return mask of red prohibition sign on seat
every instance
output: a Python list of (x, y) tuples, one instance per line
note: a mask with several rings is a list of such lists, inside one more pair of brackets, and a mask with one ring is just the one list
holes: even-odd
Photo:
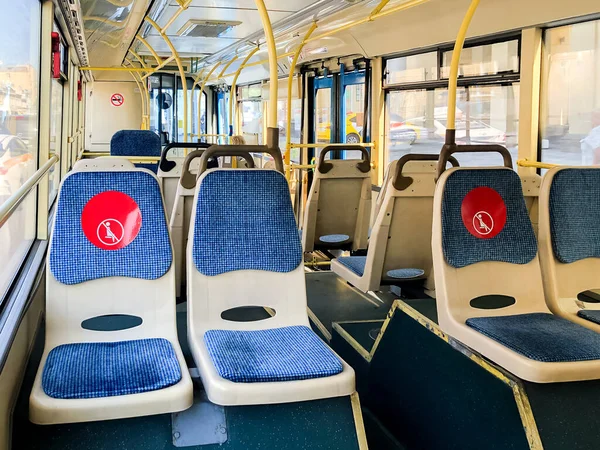
[(123, 95), (119, 93), (116, 93), (111, 95), (111, 104), (114, 106), (119, 107), (123, 105), (124, 101), (124, 97)]
[(107, 191), (96, 195), (90, 199), (83, 209), (81, 219), (81, 224), (85, 235), (90, 242), (97, 247), (104, 250), (116, 250), (126, 247), (137, 237), (141, 228), (142, 220), (141, 212), (136, 202), (129, 195), (116, 191)]
[(503, 199), (497, 191), (488, 187), (479, 187), (470, 191), (464, 198), (461, 207), (461, 214), (463, 223), (471, 235), (481, 239), (490, 239), (498, 235), (505, 226), (507, 218), (506, 206)]

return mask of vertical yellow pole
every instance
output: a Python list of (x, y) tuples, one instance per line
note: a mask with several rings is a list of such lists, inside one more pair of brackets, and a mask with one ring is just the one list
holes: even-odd
[(180, 76), (182, 80), (183, 98), (183, 132), (184, 130), (183, 142), (188, 142), (188, 93), (186, 76), (181, 59), (176, 49), (168, 37), (155, 21), (148, 17), (144, 19), (153, 26), (161, 35), (166, 44), (168, 45), (175, 59), (178, 66)]
[(236, 86), (238, 78), (246, 64), (249, 60), (259, 49), (259, 47), (257, 47), (247, 55), (238, 69), (235, 74), (232, 82), (229, 103), (229, 117), (232, 122), (231, 126), (236, 125), (235, 130), (236, 134), (239, 134), (239, 130), (237, 128), (237, 124), (234, 118), (233, 111), (234, 113), (234, 101), (236, 97)]
[(199, 112), (197, 120), (198, 128), (198, 142), (200, 142), (201, 128), (201, 116), (200, 112), (201, 108), (201, 102), (203, 93), (206, 85), (208, 81), (216, 69), (220, 66), (221, 62), (218, 62), (209, 72), (206, 77), (202, 82), (200, 86), (199, 96), (198, 103), (199, 107)]
[(270, 93), (267, 118), (268, 133), (266, 141), (269, 147), (276, 147), (278, 143), (277, 109), (278, 93), (278, 75), (277, 52), (272, 26), (264, 0), (254, 0), (260, 15), (265, 35), (268, 51), (270, 75)]
[[(459, 66), (462, 49), (463, 48), (469, 26), (476, 10), (481, 0), (472, 0), (472, 1), (460, 27), (455, 44), (451, 63), (449, 80), (448, 97), (447, 126), (446, 126), (447, 130), (452, 130), (452, 134), (454, 135), (453, 131), (456, 129), (456, 118), (457, 86)], [(455, 142), (454, 137), (451, 143)]]
[(296, 50), (290, 67), (290, 71), (288, 79), (287, 102), (287, 113), (286, 136), (286, 147), (284, 161), (286, 168), (286, 179), (290, 182), (291, 174), (291, 166), (290, 162), (291, 156), (291, 132), (292, 110), (292, 102), (293, 82), (295, 73), (295, 69), (301, 52), (305, 44), (317, 27), (317, 23), (314, 21)]

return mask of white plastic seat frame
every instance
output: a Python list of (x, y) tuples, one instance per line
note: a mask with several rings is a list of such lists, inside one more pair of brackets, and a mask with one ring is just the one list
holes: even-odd
[[(107, 420), (174, 412), (184, 410), (191, 406), (193, 401), (193, 386), (177, 336), (174, 273), (173, 263), (165, 275), (155, 280), (147, 280), (124, 277), (111, 277), (96, 279), (73, 285), (61, 284), (52, 274), (47, 257), (46, 270), (46, 330), (44, 350), (30, 397), (30, 420), (37, 424), (53, 424)], [(174, 349), (181, 371), (181, 379), (177, 384), (158, 390), (128, 395), (83, 399), (59, 399), (48, 396), (42, 388), (42, 375), (49, 352), (58, 346), (65, 344), (99, 342), (114, 342), (145, 339), (162, 338), (168, 340)], [(110, 314), (123, 314), (142, 317), (142, 325), (124, 330), (104, 332), (93, 331), (82, 328), (82, 322), (87, 319)], [(98, 158), (90, 161), (79, 161), (65, 179), (82, 171), (146, 172), (157, 178), (149, 170), (136, 168), (127, 160)], [(49, 253), (53, 243), (51, 239)]]
[(554, 177), (563, 170), (572, 168), (579, 169), (600, 171), (599, 167), (566, 167), (552, 168), (544, 175), (540, 197), (539, 252), (547, 303), (550, 310), (557, 315), (600, 333), (600, 325), (576, 315), (581, 310), (591, 310), (596, 311), (600, 310), (600, 303), (585, 302), (578, 299), (578, 294), (588, 290), (600, 288), (600, 258), (587, 258), (571, 263), (563, 263), (557, 259), (553, 251), (550, 221), (550, 194)]
[(428, 278), (431, 274), (432, 265), (431, 254), (431, 227), (437, 162), (408, 160), (401, 170), (404, 175), (410, 176), (413, 180), (410, 186), (401, 190), (396, 189), (393, 184), (398, 166), (398, 160), (391, 163), (387, 172), (387, 182), (379, 195), (384, 197), (372, 228), (363, 276), (358, 275), (335, 258), (331, 264), (331, 270), (363, 292), (378, 290), (383, 279), (389, 279), (386, 275), (389, 270), (414, 268), (423, 270), (425, 274), (421, 278)]
[[(363, 171), (360, 167), (366, 160), (323, 160), (326, 152), (336, 150), (336, 146), (322, 149), (307, 200), (302, 229), (302, 245), (305, 252), (312, 252), (316, 246), (324, 246), (335, 249), (351, 241), (352, 250), (366, 249), (368, 244), (368, 235), (371, 211), (371, 170)], [(321, 237), (334, 234), (349, 236), (349, 239), (338, 246), (319, 241)], [(322, 171), (323, 163), (331, 164), (331, 168), (326, 172)], [(354, 150), (356, 146), (347, 147)]]
[[(292, 326), (310, 326), (308, 321), (304, 264), (300, 263), (298, 267), (289, 273), (279, 273), (256, 270), (240, 270), (213, 276), (205, 276), (198, 271), (193, 262), (193, 239), (195, 224), (193, 219), (190, 226), (187, 250), (188, 308), (188, 339), (191, 351), (200, 373), (204, 387), (211, 402), (221, 405), (245, 405), (296, 402), (350, 395), (355, 392), (354, 370), (338, 356), (343, 366), (343, 372), (327, 377), (303, 380), (272, 382), (238, 383), (223, 378), (217, 373), (207, 349), (204, 339), (205, 332), (209, 330), (261, 330)], [(275, 311), (275, 315), (268, 319), (251, 322), (235, 322), (222, 319), (220, 314), (226, 310), (246, 306), (268, 307)], [(213, 169), (202, 174), (197, 182), (192, 217), (196, 216), (198, 193), (203, 180)], [(224, 170), (265, 170), (261, 169), (219, 169)]]
[[(538, 255), (527, 264), (512, 264), (504, 262), (490, 261), (480, 262), (461, 268), (454, 268), (446, 262), (442, 248), (442, 200), (447, 179), (457, 170), (513, 170), (505, 167), (487, 167), (485, 168), (453, 168), (444, 172), (437, 183), (434, 200), (432, 245), (437, 299), (437, 308), (440, 328), (446, 333), (520, 378), (529, 381), (539, 383), (561, 382), (600, 379), (600, 360), (573, 362), (542, 362), (527, 358), (466, 325), (466, 321), (471, 318), (505, 316), (536, 313), (551, 313), (546, 304)], [(513, 305), (497, 309), (480, 309), (470, 306), (470, 300), (490, 294), (511, 296), (517, 301)]]

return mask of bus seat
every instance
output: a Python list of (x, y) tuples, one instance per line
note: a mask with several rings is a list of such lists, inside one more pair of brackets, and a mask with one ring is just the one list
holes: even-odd
[(527, 212), (519, 176), (510, 168), (462, 169), (455, 168), (442, 173), (435, 190), (432, 243), (439, 323), (443, 331), (524, 380), (541, 383), (596, 379), (600, 377), (600, 334), (551, 314), (546, 305), (537, 253), (537, 241)]
[[(199, 169), (200, 158), (205, 150), (201, 149), (197, 149), (189, 153), (176, 168), (176, 172), (179, 173), (174, 191), (173, 188), (172, 178), (164, 179), (169, 188), (168, 194), (173, 196), (173, 200), (171, 204), (171, 213), (169, 217), (169, 230), (173, 243), (175, 267), (176, 292), (176, 296), (180, 297), (186, 266), (185, 250), (187, 247), (189, 224), (190, 225), (192, 214), (192, 207), (196, 184), (196, 180)], [(226, 157), (212, 158), (208, 161), (207, 168), (211, 169), (219, 167), (219, 163), (223, 163)], [(165, 191), (165, 199), (167, 194)]]
[[(341, 257), (332, 261), (331, 270), (363, 292), (378, 290), (383, 281), (391, 283), (410, 280), (425, 279), (432, 275), (431, 242), (431, 232), (433, 208), (433, 198), (438, 155), (409, 154), (404, 156), (395, 164), (389, 167), (395, 172), (389, 175), (386, 189), (381, 191), (385, 197), (381, 202), (381, 206), (372, 228), (367, 256), (357, 256)], [(402, 180), (412, 180), (403, 185)]]
[(305, 252), (309, 252), (317, 248), (338, 249), (347, 247), (355, 250), (367, 248), (371, 209), (371, 177), (370, 156), (366, 149), (360, 146), (348, 146), (343, 149), (362, 150), (363, 160), (325, 160), (325, 155), (340, 147), (325, 147), (321, 152), (308, 197), (302, 231), (302, 244)]
[[(47, 261), (46, 316), (45, 348), (30, 397), (30, 420), (37, 424), (49, 424), (96, 421), (181, 411), (191, 406), (193, 400), (192, 383), (177, 339), (172, 251), (159, 184), (155, 176), (147, 170), (128, 167), (109, 170), (80, 165), (62, 181)], [(113, 328), (117, 316), (128, 316), (134, 320), (134, 325)], [(89, 321), (99, 321), (105, 325), (88, 326)]]
[[(110, 150), (111, 156), (123, 156), (128, 157), (137, 156), (160, 157), (161, 153), (161, 144), (160, 137), (154, 132), (147, 130), (120, 130), (111, 137)], [(136, 163), (135, 166), (141, 168), (145, 168), (157, 174), (158, 167), (158, 163)]]
[(393, 175), (395, 173), (398, 162), (398, 160), (393, 160), (388, 166), (384, 174), (384, 179), (382, 183), (380, 191), (377, 195), (374, 208), (373, 219), (373, 224), (378, 215), (384, 200), (387, 189)]
[(562, 167), (551, 169), (544, 177), (540, 197), (540, 257), (548, 307), (556, 314), (595, 331), (600, 331), (600, 304), (596, 297), (583, 294), (588, 291), (600, 289), (600, 168), (568, 168)]
[[(302, 249), (285, 177), (279, 171), (259, 169), (221, 170), (206, 171), (199, 178), (195, 196), (189, 238), (193, 243), (187, 247), (188, 311), (188, 341), (209, 399), (218, 405), (244, 405), (294, 402), (349, 395), (355, 391), (354, 371), (314, 334), (309, 325)], [(221, 314), (225, 311), (246, 306), (270, 307), (274, 314), (271, 318), (250, 322), (236, 322), (223, 319)]]

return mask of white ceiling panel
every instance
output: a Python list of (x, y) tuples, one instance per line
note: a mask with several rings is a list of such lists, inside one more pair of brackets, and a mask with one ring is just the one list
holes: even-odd
[[(189, 8), (181, 14), (169, 28), (167, 32), (168, 37), (177, 36), (177, 32), (190, 20), (210, 20), (233, 21), (241, 22), (242, 23), (223, 34), (218, 38), (244, 38), (250, 34), (262, 29), (262, 23), (257, 10), (243, 9), (211, 8)], [(164, 26), (177, 10), (177, 7), (169, 6), (162, 15), (158, 22), (159, 26)], [(291, 14), (287, 12), (270, 12), (269, 14), (273, 23)], [(157, 31), (152, 29), (148, 35), (158, 35)], [(196, 39), (192, 37), (188, 39)]]
[[(181, 57), (190, 56), (198, 57), (204, 54), (211, 54), (218, 51), (236, 41), (231, 39), (211, 38), (198, 38), (172, 37), (171, 41), (176, 48)], [(160, 35), (151, 35), (145, 38), (158, 54), (162, 56), (170, 56), (171, 52), (168, 46)], [(139, 53), (146, 55), (150, 54), (145, 46), (139, 44), (138, 49)]]

